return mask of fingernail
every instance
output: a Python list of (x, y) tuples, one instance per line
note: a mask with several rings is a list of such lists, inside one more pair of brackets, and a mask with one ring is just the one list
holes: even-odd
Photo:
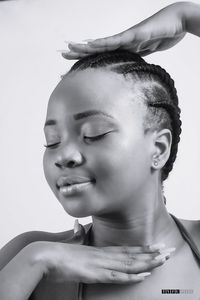
[(63, 41), (67, 44), (76, 44), (80, 42), (76, 42), (67, 40), (68, 41)]
[(161, 252), (161, 254), (166, 253), (164, 252), (170, 253), (174, 252), (176, 249), (174, 246), (173, 248), (171, 248), (163, 249)]
[(151, 273), (149, 272), (143, 272), (145, 273), (140, 273), (136, 275), (139, 277), (143, 277), (151, 275)]
[(72, 47), (73, 45), (77, 45), (79, 43), (71, 42), (68, 44), (68, 48), (70, 44)]
[(76, 234), (79, 230), (79, 223), (78, 219), (76, 219), (74, 225), (74, 234)]
[(85, 40), (81, 40), (84, 42), (92, 42), (96, 39), (83, 39)]
[(87, 45), (92, 46), (96, 45), (96, 40), (95, 40), (88, 42)]
[(169, 258), (170, 257), (170, 253), (167, 253), (159, 255), (154, 258), (156, 260), (161, 260), (166, 259), (167, 256)]
[(64, 49), (66, 50), (59, 49), (55, 51), (58, 51), (56, 52), (63, 53), (69, 53), (71, 50), (66, 49), (68, 50)]
[(156, 243), (158, 244), (149, 245), (149, 249), (152, 250), (160, 250), (165, 248), (167, 246), (163, 243)]
[(72, 52), (71, 51), (69, 52), (61, 53), (62, 57), (66, 59), (67, 57), (67, 59), (70, 58), (70, 59), (74, 57), (72, 56), (71, 55)]
[(65, 41), (66, 45), (68, 48), (69, 50), (70, 48), (70, 46), (76, 45), (81, 43), (79, 42)]

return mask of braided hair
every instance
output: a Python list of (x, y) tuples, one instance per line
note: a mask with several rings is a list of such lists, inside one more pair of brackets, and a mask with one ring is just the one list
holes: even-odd
[(180, 140), (181, 129), (180, 110), (178, 103), (177, 91), (174, 85), (174, 81), (166, 71), (158, 65), (150, 64), (137, 54), (124, 50), (115, 50), (91, 55), (81, 59), (75, 63), (64, 77), (71, 73), (90, 68), (105, 68), (113, 72), (123, 75), (126, 80), (137, 80), (143, 83), (142, 93), (143, 93), (147, 110), (147, 114), (144, 121), (144, 126), (145, 132), (152, 128), (158, 129), (169, 128), (172, 134), (172, 142), (170, 155), (166, 163), (161, 170), (161, 182), (167, 179), (168, 176), (173, 167), (174, 162), (176, 158), (178, 149), (178, 144)]

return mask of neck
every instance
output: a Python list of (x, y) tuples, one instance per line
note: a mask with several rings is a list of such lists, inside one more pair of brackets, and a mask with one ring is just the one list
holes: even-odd
[[(133, 203), (140, 203), (140, 209), (133, 206), (131, 210), (129, 205), (127, 214), (122, 208), (123, 214), (121, 212), (117, 215), (101, 216), (92, 216), (93, 224), (91, 234), (91, 244), (96, 247), (115, 246), (141, 246), (159, 243), (163, 243), (168, 247), (178, 247), (182, 245), (182, 238), (178, 229), (174, 221), (167, 211), (165, 205), (161, 190), (159, 191), (153, 201), (148, 197), (150, 199), (144, 199), (137, 202), (133, 201)], [(146, 205), (141, 205), (144, 203), (149, 203)]]

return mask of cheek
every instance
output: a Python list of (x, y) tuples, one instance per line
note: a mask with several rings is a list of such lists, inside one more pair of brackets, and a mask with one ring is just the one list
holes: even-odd
[(147, 175), (148, 169), (148, 156), (144, 144), (139, 140), (132, 142), (129, 140), (113, 145), (112, 149), (110, 148), (100, 152), (98, 158), (95, 162), (95, 166), (96, 174), (99, 186), (104, 189), (112, 189), (112, 192), (120, 189), (132, 187), (135, 185), (135, 189), (143, 181)]
[(43, 156), (43, 168), (45, 177), (47, 181), (47, 182), (52, 190), (56, 196), (57, 198), (57, 190), (55, 184), (55, 176), (56, 178), (55, 170), (53, 162), (53, 159), (45, 152)]
[(50, 176), (50, 172), (51, 174), (50, 170), (49, 166), (50, 166), (49, 160), (47, 155), (46, 154), (46, 150), (43, 155), (43, 168), (46, 180), (48, 181), (48, 180)]

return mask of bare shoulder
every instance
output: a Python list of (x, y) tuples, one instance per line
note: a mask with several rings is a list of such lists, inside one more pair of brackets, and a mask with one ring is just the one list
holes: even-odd
[(200, 220), (191, 220), (179, 219), (186, 229), (190, 234), (191, 235), (199, 250), (200, 250)]
[(18, 235), (11, 240), (4, 246), (0, 250), (0, 270), (20, 251), (27, 245), (36, 241), (43, 241), (62, 242), (63, 240), (67, 241), (67, 239), (70, 239), (73, 235), (73, 230), (67, 230), (69, 231), (65, 231), (56, 233), (41, 231), (29, 231)]

